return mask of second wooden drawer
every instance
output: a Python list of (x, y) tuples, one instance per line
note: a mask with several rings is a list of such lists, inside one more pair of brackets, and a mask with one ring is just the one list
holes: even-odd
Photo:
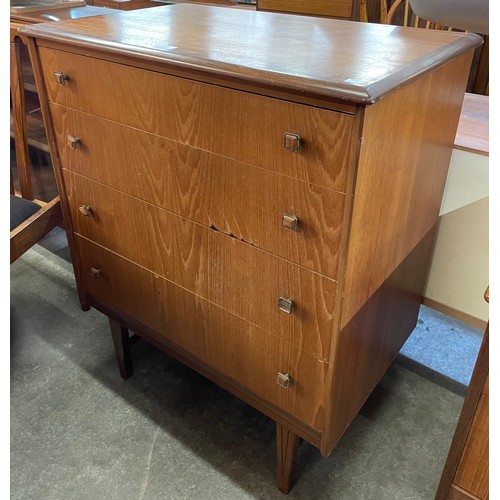
[[(341, 193), (281, 175), (240, 162), (206, 152), (103, 119), (56, 105), (52, 105), (54, 122), (62, 165), (68, 169), (207, 226), (212, 227), (332, 278), (337, 278), (342, 223), (344, 214), (345, 195)], [(296, 230), (288, 230), (281, 218), (285, 213), (298, 219)], [(78, 139), (73, 150), (68, 142), (68, 134)]]

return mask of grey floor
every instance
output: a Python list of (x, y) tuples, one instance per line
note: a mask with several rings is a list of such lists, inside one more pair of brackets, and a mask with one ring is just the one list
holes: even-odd
[[(74, 278), (65, 245), (36, 246), (11, 266), (11, 499), (63, 500), (258, 499), (284, 499), (275, 487), (275, 443), (273, 422), (189, 369), (142, 341), (134, 346), (135, 375), (125, 382), (118, 375), (106, 319), (96, 311), (82, 312), (77, 301)], [(324, 460), (316, 449), (305, 442), (300, 449), (298, 479), (289, 499), (402, 500), (433, 499), (463, 400), (460, 389), (468, 383), (482, 333), (423, 307), (417, 328), (403, 349), (404, 355), (391, 367), (329, 458)], [(457, 363), (462, 367), (459, 373), (441, 367)]]

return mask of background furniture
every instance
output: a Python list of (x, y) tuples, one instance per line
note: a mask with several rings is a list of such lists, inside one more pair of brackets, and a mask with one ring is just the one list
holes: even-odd
[[(328, 456), (398, 352), (416, 322), (449, 162), (473, 51), (481, 39), (474, 35), (433, 33), (298, 16), (289, 16), (190, 4), (114, 14), (112, 28), (105, 18), (82, 19), (61, 25), (30, 26), (22, 31), (29, 37), (57, 178), (69, 223), (67, 229), (82, 308), (95, 307), (109, 316), (122, 375), (131, 375), (128, 328), (187, 364), (277, 421), (278, 487), (286, 493), (292, 486), (299, 442), (304, 438)], [(400, 134), (387, 136), (387, 127), (396, 127)], [(391, 60), (380, 59), (379, 53), (391, 51)], [(145, 33), (140, 41), (126, 33)], [(321, 37), (310, 36), (319, 25)], [(96, 79), (109, 85), (94, 86)]]
[(411, 7), (417, 15), (434, 22), (442, 23), (446, 23), (462, 29), (483, 34), (489, 34), (489, 0), (410, 0)]
[(440, 212), (440, 220), (429, 274), (424, 294), (423, 304), (485, 330), (488, 318), (488, 306), (482, 298), (482, 293), (489, 279), (489, 96), (466, 93), (462, 109)]
[[(62, 224), (62, 215), (59, 198), (52, 172), (49, 155), (49, 148), (41, 113), (38, 95), (28, 54), (18, 30), (25, 24), (72, 19), (107, 13), (105, 10), (91, 7), (79, 6), (62, 7), (59, 5), (45, 9), (37, 8), (21, 10), (17, 8), (11, 9), (10, 24), (10, 76), (11, 98), (11, 136), (15, 142), (16, 169), (11, 169), (10, 205), (11, 219), (11, 264), (15, 260), (56, 226)], [(34, 170), (33, 159), (40, 164), (38, 170)]]
[(104, 7), (113, 9), (124, 10), (133, 10), (160, 6), (161, 4), (152, 0), (92, 0), (91, 5), (98, 7)]
[[(108, 13), (108, 11), (83, 5), (66, 7), (59, 4), (44, 10), (37, 8), (33, 11), (28, 9), (20, 11), (16, 8), (11, 9), (10, 22), (11, 80), (11, 138), (15, 140), (16, 156), (16, 161), (19, 166), (21, 178), (17, 179), (18, 174), (17, 168), (13, 175), (16, 188), (26, 197), (32, 200), (35, 195), (40, 199), (48, 201), (54, 197), (56, 193), (55, 184), (50, 163), (49, 149), (38, 98), (38, 94), (28, 53), (22, 38), (18, 32), (19, 28), (27, 24), (46, 22), (54, 22)], [(34, 161), (47, 167), (44, 173), (34, 172), (30, 165)], [(37, 180), (34, 191), (31, 180), (33, 174)], [(23, 178), (24, 175), (29, 176), (30, 187)]]
[(366, 21), (368, 18), (368, 12), (370, 12), (372, 18), (378, 14), (378, 4), (379, 0), (257, 0), (257, 10), (317, 16), (338, 18), (347, 20)]
[[(489, 498), (489, 359), (489, 326), (487, 326), (482, 344), (454, 436), (436, 495), (436, 500), (485, 500)], [(489, 303), (489, 287), (485, 294), (485, 300)]]
[[(489, 37), (487, 1), (461, 0), (453, 6), (455, 2), (447, 0), (380, 0), (380, 23), (451, 31), (452, 29), (476, 32), (482, 35), (484, 43), (476, 51), (466, 91), (484, 95), (489, 95)], [(370, 22), (378, 21), (371, 13), (365, 17)], [(412, 5), (416, 6), (418, 13), (413, 12)], [(431, 18), (422, 17), (418, 15), (431, 15)], [(468, 9), (464, 7), (469, 4)]]
[[(16, 150), (17, 170), (20, 188), (17, 197), (11, 171), (10, 202), (10, 262), (13, 262), (36, 243), (56, 226), (62, 223), (62, 213), (58, 195), (46, 203), (35, 199), (32, 183), (28, 150), (28, 138), (26, 122), (26, 112), (21, 51), (22, 43), (17, 35), (17, 31), (11, 27), (10, 36), (10, 83), (13, 106), (12, 113), (12, 120), (13, 128), (16, 138)], [(43, 142), (39, 146), (44, 147)]]
[[(459, 24), (453, 24), (453, 28), (461, 29), (475, 32), (475, 28), (485, 28), (484, 9), (485, 0), (481, 0), (477, 13), (465, 20), (460, 9), (449, 8), (449, 22), (437, 19), (431, 20), (417, 16), (413, 11), (410, 0), (257, 0), (257, 10), (326, 17), (357, 21), (436, 29), (442, 29), (451, 30), (451, 20), (471, 23), (469, 27), (463, 27)], [(484, 95), (489, 95), (489, 35), (484, 30), (479, 33), (483, 36), (484, 44), (476, 50), (466, 91)], [(416, 0), (418, 8), (422, 9), (421, 3), (425, 2), (423, 13), (428, 14), (429, 10), (426, 0)], [(437, 2), (430, 2), (431, 8), (436, 3), (443, 3), (450, 4), (449, 0), (437, 0)], [(447, 13), (446, 9), (440, 8), (436, 14)], [(473, 10), (475, 1), (469, 0)], [(464, 4), (467, 0), (460, 0), (460, 5)], [(434, 13), (434, 8), (429, 11)]]

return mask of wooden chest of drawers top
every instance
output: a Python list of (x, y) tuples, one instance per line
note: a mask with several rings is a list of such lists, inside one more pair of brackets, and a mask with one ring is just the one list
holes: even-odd
[(422, 74), (446, 62), (471, 47), (479, 45), (483, 40), (477, 35), (402, 28), (391, 26), (295, 16), (283, 14), (237, 10), (201, 5), (180, 4), (172, 6), (128, 12), (43, 26), (34, 25), (22, 29), (25, 34), (37, 37), (39, 44), (55, 42), (77, 48), (85, 47), (85, 54), (99, 52), (109, 58), (127, 55), (130, 64), (144, 66), (151, 65), (171, 74), (187, 75), (191, 78), (275, 96), (283, 96), (299, 102), (319, 102), (341, 110), (355, 112), (355, 104), (372, 103)]

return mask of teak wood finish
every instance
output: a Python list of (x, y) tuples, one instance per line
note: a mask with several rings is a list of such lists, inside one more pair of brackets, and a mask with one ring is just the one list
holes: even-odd
[[(50, 8), (46, 11), (26, 12), (10, 12), (10, 69), (11, 105), (13, 132), (15, 141), (16, 163), (21, 197), (26, 199), (35, 201), (40, 206), (40, 210), (24, 221), (10, 232), (10, 258), (11, 264), (55, 227), (62, 224), (63, 217), (59, 195), (55, 196), (47, 202), (35, 199), (31, 176), (31, 165), (28, 148), (29, 144), (48, 153), (45, 137), (45, 132), (40, 120), (27, 112), (25, 92), (36, 92), (26, 82), (26, 67), (23, 74), (23, 63), (21, 55), (24, 39), (18, 30), (27, 24), (74, 19), (109, 13), (109, 10), (83, 6), (71, 6), (55, 10)], [(11, 176), (11, 194), (15, 194), (14, 184)]]
[[(305, 17), (182, 4), (58, 24), (26, 28), (38, 84), (43, 92), (42, 105), (63, 202), (80, 299), (84, 309), (93, 306), (109, 316), (122, 377), (131, 375), (128, 328), (171, 354), (277, 421), (278, 485), (283, 492), (290, 490), (301, 437), (328, 455), (384, 373), (415, 325), (472, 53), (481, 40), (476, 35), (434, 32)], [(55, 70), (67, 75), (63, 85), (56, 84)]]
[(161, 6), (163, 4), (149, 0), (92, 0), (92, 4), (96, 7), (101, 7), (122, 10), (126, 11), (140, 9), (155, 7)]
[(342, 18), (350, 18), (353, 14), (353, 0), (257, 0), (257, 6), (258, 10), (268, 11), (285, 12), (331, 17)]
[[(199, 223), (237, 239), (259, 247), (333, 279), (337, 276), (345, 198), (345, 194), (286, 176), (276, 175), (263, 169), (256, 169), (251, 165), (191, 147), (87, 114), (51, 103), (54, 127), (58, 143), (58, 149), (63, 165), (71, 171)], [(297, 230), (283, 232), (282, 213), (294, 214), (298, 219)], [(67, 148), (67, 131), (80, 140), (77, 149)], [(110, 168), (103, 169), (101, 164), (106, 164)], [(111, 140), (114, 148), (108, 148)], [(113, 175), (120, 170), (121, 176)], [(245, 190), (237, 189), (244, 184)]]
[[(435, 500), (487, 500), (489, 496), (489, 323), (486, 329), (467, 393), (436, 494)], [(489, 303), (489, 286), (485, 293), (485, 300)]]
[(10, 80), (11, 102), (11, 117), (15, 144), (16, 166), (19, 183), (20, 193), (16, 193), (13, 179), (12, 170), (10, 177), (10, 194), (35, 203), (40, 207), (35, 213), (20, 223), (10, 231), (10, 264), (14, 262), (43, 237), (63, 221), (62, 211), (59, 196), (55, 196), (47, 202), (35, 199), (32, 181), (31, 165), (29, 154), (28, 124), (22, 54), (23, 43), (17, 30), (23, 25), (16, 21), (10, 21)]
[(466, 93), (464, 99), (463, 105), (454, 145), (455, 149), (466, 151), (485, 156), (489, 156), (489, 96)]
[(89, 5), (83, 6), (70, 6), (62, 8), (28, 12), (15, 12), (10, 14), (11, 25), (16, 22), (21, 27), (27, 24), (33, 24), (47, 22), (57, 22), (96, 16), (105, 14), (108, 15), (112, 13), (110, 10), (98, 7), (94, 7)]

